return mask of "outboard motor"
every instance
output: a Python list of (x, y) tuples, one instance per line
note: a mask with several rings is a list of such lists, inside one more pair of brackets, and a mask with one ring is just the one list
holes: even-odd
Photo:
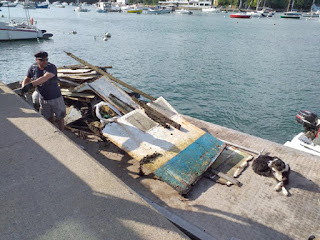
[(296, 121), (301, 124), (302, 124), (305, 130), (306, 136), (312, 140), (318, 136), (320, 124), (318, 122), (318, 116), (315, 114), (307, 110), (300, 110), (296, 116)]

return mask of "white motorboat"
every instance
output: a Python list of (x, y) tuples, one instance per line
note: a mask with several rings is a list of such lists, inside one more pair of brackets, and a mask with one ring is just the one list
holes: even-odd
[(146, 12), (148, 14), (163, 14), (170, 13), (172, 12), (172, 8), (168, 7), (157, 6), (153, 8), (149, 8)]
[(80, 6), (79, 6), (75, 8), (74, 11), (79, 12), (88, 12), (91, 11), (86, 8), (83, 8)]
[(290, 141), (287, 141), (284, 145), (289, 147), (319, 156), (320, 156), (320, 141), (319, 134), (320, 126), (320, 122), (317, 115), (309, 111), (305, 110), (301, 110), (296, 116), (296, 120), (297, 122), (302, 124), (305, 130), (305, 131), (300, 133), (296, 136)]
[(0, 1), (1, 4), (2, 2), (2, 7), (16, 7), (18, 3), (18, 1), (12, 2), (4, 0), (2, 1)]
[(246, 12), (246, 14), (251, 16), (252, 17), (264, 17), (265, 15), (261, 12), (254, 10), (256, 11), (250, 11)]
[(302, 17), (313, 18), (319, 18), (320, 14), (319, 12), (310, 12), (302, 14)]
[(202, 12), (209, 12), (207, 13), (212, 12), (219, 13), (220, 11), (221, 10), (215, 7), (209, 7), (207, 8), (202, 8)]
[(40, 30), (35, 26), (31, 24), (31, 23), (34, 20), (30, 21), (25, 22), (27, 23), (17, 23), (11, 20), (10, 22), (0, 22), (0, 41), (17, 40), (38, 39), (40, 39), (49, 38), (53, 36), (52, 34), (48, 33), (47, 34), (45, 30)]
[(193, 14), (193, 12), (189, 10), (183, 9), (179, 10), (175, 10), (175, 13), (182, 14), (190, 14), (188, 15)]
[(117, 4), (116, 4), (109, 2), (104, 2), (100, 1), (94, 5), (96, 5), (96, 11), (101, 13), (110, 12), (119, 12), (121, 11), (121, 7)]

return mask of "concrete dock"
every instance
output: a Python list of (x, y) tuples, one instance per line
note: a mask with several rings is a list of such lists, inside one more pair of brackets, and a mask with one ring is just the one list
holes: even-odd
[[(249, 166), (238, 179), (242, 183), (241, 187), (217, 184), (208, 179), (202, 178), (185, 197), (181, 196), (167, 184), (156, 179), (152, 175), (143, 177), (139, 176), (139, 163), (113, 144), (97, 140), (90, 136), (83, 137), (80, 133), (64, 132), (76, 145), (48, 123), (25, 103), (4, 86), (0, 84), (0, 112), (2, 137), (0, 143), (1, 158), (0, 175), (1, 192), (0, 199), (0, 232), (4, 239), (71, 239), (121, 239), (133, 238), (138, 239), (178, 239), (184, 237), (179, 231), (157, 213), (154, 209), (173, 222), (191, 233), (199, 239), (246, 240), (255, 239), (307, 239), (311, 235), (320, 236), (320, 157), (301, 152), (270, 141), (185, 116), (187, 120), (222, 140), (260, 152), (263, 148), (265, 153), (279, 157), (291, 166), (290, 182), (287, 188), (290, 193), (289, 197), (284, 196), (279, 192), (274, 191), (275, 181), (255, 174)], [(159, 236), (149, 235), (159, 231)]]
[(173, 224), (160, 214), (136, 193), (52, 125), (4, 84), (0, 82), (0, 129), (1, 134), (0, 147), (0, 240), (23, 239), (132, 239), (190, 239)]

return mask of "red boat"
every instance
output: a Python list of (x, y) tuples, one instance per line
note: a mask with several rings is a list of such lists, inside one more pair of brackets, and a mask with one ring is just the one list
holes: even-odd
[(230, 14), (230, 18), (249, 18), (252, 16), (240, 13), (236, 13), (238, 14)]

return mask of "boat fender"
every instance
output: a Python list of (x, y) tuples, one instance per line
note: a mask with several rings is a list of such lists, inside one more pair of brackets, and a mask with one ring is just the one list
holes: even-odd
[(34, 21), (32, 17), (30, 20), (31, 25), (33, 25)]

